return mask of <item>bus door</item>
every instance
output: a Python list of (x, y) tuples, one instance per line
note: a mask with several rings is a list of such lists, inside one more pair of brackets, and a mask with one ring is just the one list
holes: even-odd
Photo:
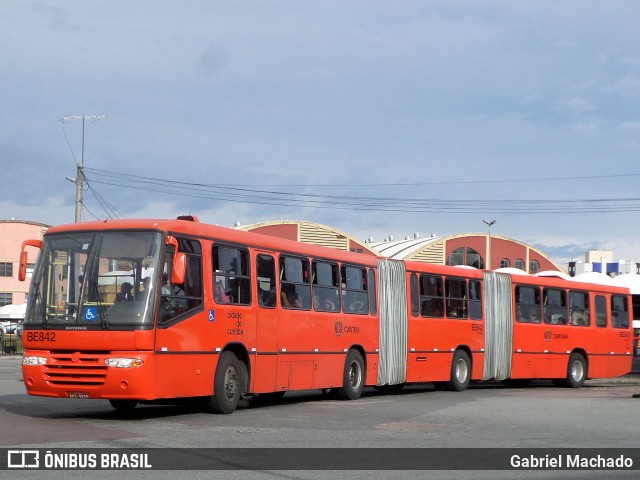
[(278, 303), (280, 307), (278, 311), (279, 334), (278, 339), (278, 355), (277, 390), (302, 390), (314, 388), (315, 361), (322, 337), (321, 333), (316, 327), (317, 316), (311, 312), (311, 286), (310, 263), (308, 258), (285, 255), (280, 255), (278, 264), (279, 294)]
[(632, 341), (633, 335), (631, 326), (630, 311), (631, 307), (628, 295), (618, 294), (612, 294), (610, 302), (611, 314), (610, 353), (608, 369), (608, 376), (613, 377), (625, 374), (629, 372), (631, 368), (633, 346)]
[(564, 288), (543, 287), (543, 314), (544, 318), (546, 347), (542, 355), (537, 358), (536, 369), (536, 378), (564, 378), (566, 374), (566, 368), (569, 358), (567, 353), (571, 348), (570, 328), (568, 319), (569, 313), (567, 292)]
[(251, 390), (257, 393), (277, 391), (276, 382), (278, 359), (278, 318), (276, 280), (276, 261), (273, 254), (265, 252), (257, 252), (256, 257), (257, 302), (256, 325), (256, 352), (253, 358), (254, 370), (252, 377), (253, 386)]
[(593, 354), (589, 360), (589, 376), (598, 377), (606, 377), (608, 368), (609, 358), (611, 347), (611, 333), (610, 316), (607, 297), (603, 295), (594, 295), (594, 309), (595, 323), (593, 327)]

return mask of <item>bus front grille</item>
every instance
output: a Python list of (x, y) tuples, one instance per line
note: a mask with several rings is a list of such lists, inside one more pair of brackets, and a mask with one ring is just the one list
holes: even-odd
[(107, 374), (107, 368), (102, 357), (91, 354), (74, 353), (72, 354), (57, 354), (53, 355), (50, 363), (45, 366), (44, 373), (45, 379), (50, 385), (78, 387), (81, 386), (98, 386), (105, 383)]

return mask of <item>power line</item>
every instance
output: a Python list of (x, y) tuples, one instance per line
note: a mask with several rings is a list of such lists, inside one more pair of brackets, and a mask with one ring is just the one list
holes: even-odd
[[(357, 197), (333, 196), (277, 193), (281, 195), (290, 195), (286, 197), (230, 192), (216, 191), (217, 186), (206, 190), (198, 184), (183, 182), (178, 187), (173, 180), (164, 181), (160, 179), (138, 180), (126, 174), (121, 181), (103, 181), (92, 179), (93, 183), (100, 183), (125, 188), (131, 188), (178, 196), (230, 202), (278, 206), (351, 210), (369, 210), (389, 212), (438, 213), (482, 213), (486, 212), (501, 213), (565, 213), (631, 212), (640, 211), (640, 198), (604, 199), (543, 200), (490, 200), (470, 199), (466, 200), (424, 199), (412, 199)], [(234, 190), (231, 186), (224, 189)], [(240, 189), (243, 193), (247, 189)]]
[[(108, 219), (109, 218), (111, 219), (119, 217), (124, 218), (124, 216), (99, 193), (85, 178), (85, 181), (87, 188), (94, 197), (96, 201), (106, 214)], [(90, 212), (89, 213), (96, 218), (94, 214)], [(83, 205), (85, 209), (86, 209), (86, 205)]]
[[(478, 185), (493, 184), (516, 183), (530, 183), (568, 181), (579, 181), (599, 179), (606, 179), (639, 177), (640, 173), (627, 173), (623, 174), (595, 175), (575, 176), (553, 177), (536, 177), (501, 179), (445, 181), (415, 182), (364, 183), (320, 184), (235, 184), (234, 188), (261, 187), (291, 187), (306, 188), (329, 187), (376, 187), (381, 186), (394, 187), (442, 185)], [(164, 182), (188, 185), (196, 185), (222, 188), (226, 186), (221, 184), (202, 184), (172, 180), (160, 180)], [(88, 170), (106, 175), (122, 175), (118, 173), (106, 170), (92, 168)], [(134, 175), (128, 175), (133, 178), (150, 179), (149, 177), (137, 177)]]

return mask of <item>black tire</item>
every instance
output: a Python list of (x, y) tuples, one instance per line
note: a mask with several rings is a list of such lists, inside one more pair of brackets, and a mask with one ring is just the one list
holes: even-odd
[(463, 391), (467, 389), (469, 385), (471, 377), (471, 362), (467, 353), (462, 350), (457, 350), (454, 355), (451, 367), (451, 375), (450, 380), (447, 384), (448, 389), (454, 391)]
[(343, 376), (343, 387), (338, 390), (338, 395), (341, 399), (356, 400), (362, 395), (366, 376), (364, 362), (362, 355), (356, 350), (350, 350), (346, 358)]
[(575, 352), (573, 352), (570, 357), (567, 369), (567, 376), (566, 380), (569, 387), (574, 388), (579, 388), (583, 387), (587, 377), (587, 364), (586, 360), (582, 354)]
[(237, 407), (239, 401), (244, 393), (246, 393), (248, 375), (246, 365), (238, 359), (233, 352), (226, 351), (220, 356), (216, 370), (214, 381), (214, 390), (213, 395), (209, 403), (210, 408), (216, 413), (229, 414), (233, 413)]
[(128, 412), (133, 410), (137, 406), (138, 402), (134, 400), (116, 399), (109, 400), (112, 407), (116, 410), (120, 412)]
[(510, 378), (508, 379), (502, 380), (502, 383), (506, 386), (512, 388), (523, 388), (527, 387), (531, 384), (532, 380), (533, 379), (514, 379)]

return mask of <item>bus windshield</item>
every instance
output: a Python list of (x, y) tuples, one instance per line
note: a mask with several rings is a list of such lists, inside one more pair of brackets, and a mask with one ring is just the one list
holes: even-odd
[(153, 310), (162, 243), (163, 238), (160, 232), (126, 231), (113, 232), (101, 231), (54, 234), (45, 236), (42, 253), (33, 275), (25, 323), (46, 328), (77, 329), (81, 330), (102, 329), (127, 329), (153, 326)]

